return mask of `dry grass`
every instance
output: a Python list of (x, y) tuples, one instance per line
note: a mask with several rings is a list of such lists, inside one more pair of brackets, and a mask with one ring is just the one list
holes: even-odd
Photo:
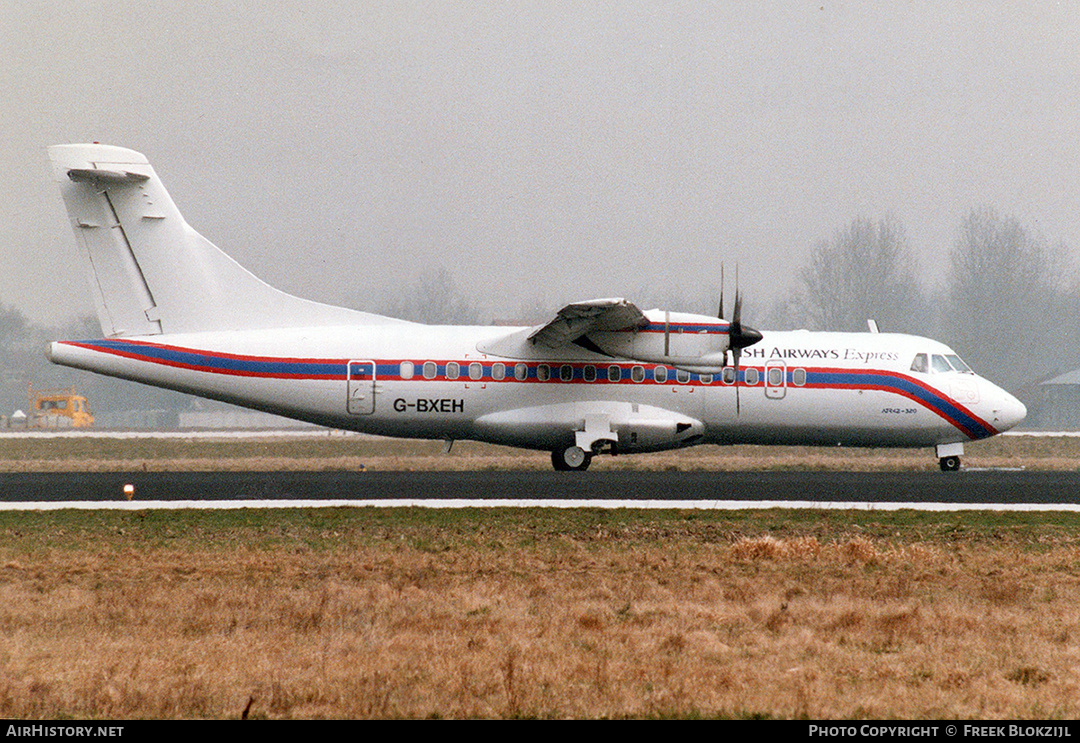
[[(136, 514), (0, 513), (0, 716), (12, 718), (257, 717), (544, 717), (1075, 718), (1080, 709), (1080, 520), (1051, 514), (1019, 516), (804, 513), (688, 514), (514, 511), (440, 512), (333, 509), (328, 511)], [(112, 441), (0, 440), (0, 467), (10, 470), (249, 469), (548, 469), (546, 455), (461, 443), (445, 456), (438, 444), (330, 437), (323, 439)], [(598, 460), (594, 466), (647, 469), (929, 469), (936, 466), (930, 451), (704, 447), (682, 452)], [(1076, 469), (1080, 446), (1074, 439), (1000, 438), (968, 447), (967, 466), (1025, 466), (1033, 469)]]
[[(326, 437), (299, 437), (281, 436), (241, 440), (203, 437), (186, 439), (18, 438), (0, 439), (0, 471), (122, 471), (126, 470), (197, 471), (354, 470), (364, 467), (376, 470), (550, 470), (548, 454), (469, 442), (458, 442), (447, 455), (442, 442), (397, 440), (329, 433)], [(938, 469), (932, 449), (869, 449), (821, 447), (704, 446), (678, 451), (594, 459), (594, 469), (701, 471), (772, 470), (927, 471)], [(1045, 438), (1006, 436), (968, 444), (964, 464), (968, 467), (1022, 467), (1035, 470), (1074, 470), (1080, 467), (1080, 437), (1055, 437)]]
[(343, 509), (329, 513), (215, 514), (6, 514), (0, 528), (0, 716), (21, 718), (241, 717), (280, 718), (558, 717), (1075, 718), (1080, 704), (1080, 522), (1055, 522), (1047, 515), (982, 527), (932, 516), (876, 515), (891, 522), (858, 525), (859, 516), (812, 515), (799, 525), (792, 515), (609, 514), (524, 512), (439, 513)]

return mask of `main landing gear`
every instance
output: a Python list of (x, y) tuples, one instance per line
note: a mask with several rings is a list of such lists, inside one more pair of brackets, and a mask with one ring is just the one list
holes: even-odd
[(572, 446), (568, 448), (552, 451), (552, 462), (556, 471), (583, 471), (587, 470), (592, 458), (592, 454), (587, 452), (578, 446)]

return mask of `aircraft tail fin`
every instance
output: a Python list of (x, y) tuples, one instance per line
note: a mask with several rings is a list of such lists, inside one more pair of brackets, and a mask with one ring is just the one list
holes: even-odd
[(318, 325), (351, 325), (391, 321), (386, 318), (309, 301), (281, 292), (255, 277), (187, 224), (145, 156), (124, 148), (95, 144), (72, 144), (49, 147), (48, 152), (78, 244), (89, 264), (91, 285), (103, 334), (110, 337), (225, 330), (261, 329)]

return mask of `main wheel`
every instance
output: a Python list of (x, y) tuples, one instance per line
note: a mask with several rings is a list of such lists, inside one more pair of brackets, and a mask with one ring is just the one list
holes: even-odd
[(954, 472), (960, 469), (960, 456), (949, 456), (940, 458), (939, 463), (941, 471), (946, 472)]
[(577, 446), (573, 446), (560, 450), (552, 451), (552, 462), (555, 469), (559, 471), (586, 471), (591, 461), (592, 455)]

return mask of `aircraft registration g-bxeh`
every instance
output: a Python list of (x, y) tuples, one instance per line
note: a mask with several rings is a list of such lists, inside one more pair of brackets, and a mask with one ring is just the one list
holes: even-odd
[(924, 338), (889, 333), (759, 332), (741, 324), (738, 295), (731, 320), (658, 310), (642, 311), (624, 299), (603, 299), (570, 304), (546, 325), (520, 328), (428, 326), (313, 302), (280, 292), (251, 275), (187, 224), (143, 154), (97, 143), (49, 147), (49, 153), (79, 248), (89, 265), (91, 286), (105, 339), (54, 342), (48, 352), (53, 362), (337, 428), (401, 437), (476, 440), (551, 452), (555, 469), (584, 470), (594, 455), (657, 451), (705, 443), (934, 447), (943, 470), (958, 470), (965, 441), (986, 438), (1017, 425), (1027, 414), (1023, 403), (970, 370), (946, 345)]

